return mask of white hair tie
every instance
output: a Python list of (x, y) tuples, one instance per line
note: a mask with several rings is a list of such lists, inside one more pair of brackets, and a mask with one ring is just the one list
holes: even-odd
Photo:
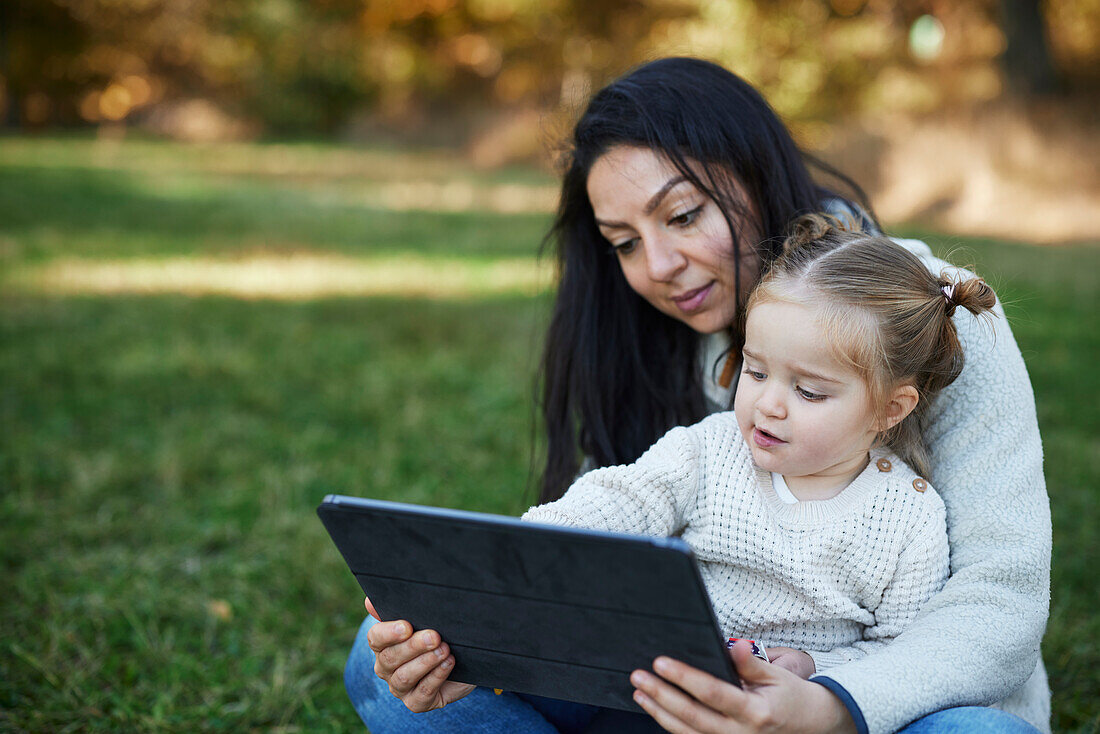
[(953, 298), (954, 284), (949, 284), (941, 287), (941, 291), (943, 294), (948, 304), (953, 304)]

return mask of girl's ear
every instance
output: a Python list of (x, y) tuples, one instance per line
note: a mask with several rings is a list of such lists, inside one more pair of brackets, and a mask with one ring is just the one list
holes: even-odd
[(906, 384), (895, 388), (888, 398), (879, 429), (881, 431), (886, 431), (898, 424), (913, 411), (919, 400), (919, 394), (914, 386)]

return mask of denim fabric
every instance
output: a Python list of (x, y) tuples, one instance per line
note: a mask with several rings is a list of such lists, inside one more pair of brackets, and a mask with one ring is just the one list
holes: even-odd
[(492, 690), (479, 687), (464, 698), (441, 709), (424, 713), (413, 713), (389, 692), (387, 684), (374, 673), (374, 654), (367, 642), (367, 632), (376, 621), (369, 616), (361, 626), (345, 667), (345, 685), (353, 706), (372, 734), (387, 734), (393, 732), (422, 732), (438, 734), (476, 731), (491, 734), (595, 734), (599, 732), (653, 732), (662, 731), (649, 716), (576, 703), (522, 694), (504, 693), (497, 696)]
[(1038, 734), (1038, 730), (1022, 719), (1012, 714), (993, 708), (969, 706), (946, 709), (926, 716), (912, 723), (900, 731), (900, 734)]

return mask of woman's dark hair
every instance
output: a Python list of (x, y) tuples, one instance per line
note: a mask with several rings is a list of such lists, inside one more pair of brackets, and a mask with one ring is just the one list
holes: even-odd
[[(730, 227), (734, 245), (735, 293), (742, 304), (754, 284), (740, 282), (743, 246), (756, 249), (763, 273), (778, 255), (791, 222), (804, 213), (816, 211), (837, 194), (813, 182), (807, 162), (848, 185), (870, 217), (871, 210), (861, 190), (840, 173), (801, 152), (774, 111), (752, 86), (718, 65), (698, 59), (665, 58), (641, 66), (595, 94), (575, 127), (570, 149), (565, 157), (560, 204), (546, 243), (555, 248), (560, 281), (542, 362), (540, 402), (547, 430), (547, 457), (538, 500), (543, 503), (560, 497), (578, 472), (582, 454), (599, 466), (631, 462), (672, 427), (697, 422), (708, 412), (698, 369), (699, 334), (683, 323), (659, 312), (630, 288), (608, 243), (598, 230), (585, 185), (593, 163), (611, 148), (622, 145), (649, 148), (668, 160), (684, 177), (717, 203)], [(751, 220), (756, 209), (761, 242), (742, 243), (739, 223)], [(739, 352), (744, 338), (735, 322), (732, 347)], [(733, 188), (730, 173), (751, 200), (745, 202)]]

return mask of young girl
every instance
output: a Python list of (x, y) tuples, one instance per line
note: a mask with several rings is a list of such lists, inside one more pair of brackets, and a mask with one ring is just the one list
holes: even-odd
[(994, 292), (978, 278), (955, 282), (947, 273), (935, 278), (918, 258), (886, 238), (849, 230), (820, 214), (799, 219), (793, 237), (747, 301), (742, 368), (732, 412), (718, 413), (692, 426), (671, 430), (634, 463), (595, 470), (579, 478), (561, 499), (527, 511), (525, 520), (655, 535), (681, 535), (694, 549), (719, 622), (727, 635), (764, 641), (771, 661), (805, 677), (860, 657), (899, 634), (949, 576), (949, 550), (943, 503), (927, 481), (928, 460), (921, 438), (921, 419), (933, 397), (959, 375), (964, 359), (951, 316), (959, 305), (978, 315), (994, 307)]

